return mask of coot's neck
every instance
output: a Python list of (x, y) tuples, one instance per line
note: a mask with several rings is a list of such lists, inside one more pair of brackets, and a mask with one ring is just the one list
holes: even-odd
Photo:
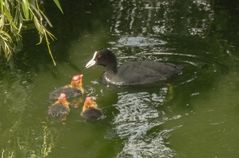
[(105, 67), (105, 68), (107, 72), (111, 72), (115, 74), (117, 73), (117, 61), (111, 61), (111, 63), (107, 64)]
[(106, 59), (104, 63), (105, 68), (107, 72), (110, 72), (116, 74), (117, 72), (117, 61), (116, 57), (112, 52), (108, 52)]

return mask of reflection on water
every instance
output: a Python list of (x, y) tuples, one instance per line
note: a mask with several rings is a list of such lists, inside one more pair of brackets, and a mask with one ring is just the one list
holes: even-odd
[(0, 129), (1, 133), (0, 138), (3, 143), (0, 144), (1, 150), (1, 157), (3, 158), (7, 157), (11, 158), (16, 157), (47, 157), (52, 150), (54, 146), (54, 136), (46, 123), (41, 123), (42, 117), (40, 120), (32, 118), (35, 109), (39, 104), (34, 103), (32, 99), (32, 91), (35, 87), (32, 84), (34, 76), (31, 72), (24, 73), (20, 70), (12, 69), (11, 73), (7, 73), (7, 71), (2, 71), (4, 77), (0, 78), (0, 91), (3, 93), (0, 95), (1, 105), (0, 103), (1, 112)]
[(55, 146), (55, 140), (56, 136), (52, 132), (46, 125), (42, 125), (42, 126), (37, 128), (37, 129), (33, 127), (24, 129), (22, 128), (23, 124), (23, 120), (18, 120), (10, 129), (9, 133), (2, 133), (2, 136), (4, 136), (5, 145), (2, 149), (2, 158), (9, 157), (47, 157), (52, 150)]
[[(23, 132), (19, 135), (15, 133), (15, 135), (18, 135), (17, 141), (17, 145), (19, 149), (22, 153), (19, 154), (25, 157), (47, 157), (52, 150), (55, 146), (55, 134), (52, 133), (51, 129), (45, 125), (42, 125), (39, 132), (41, 133), (39, 136), (39, 133), (35, 133), (35, 132), (31, 130), (33, 129), (29, 130), (20, 131)], [(35, 142), (33, 143), (32, 144), (31, 139), (34, 139)], [(19, 153), (16, 154), (16, 155), (17, 156)]]
[(164, 137), (163, 139), (164, 133), (162, 132), (168, 132), (165, 130), (162, 131), (157, 133), (158, 135), (151, 138), (149, 137), (137, 138), (139, 139), (134, 139), (128, 138), (130, 139), (126, 142), (125, 143), (122, 152), (120, 152), (117, 156), (117, 157), (122, 158), (128, 158), (147, 157), (168, 158), (173, 157), (175, 154), (171, 149), (165, 146)]
[(155, 124), (154, 120), (156, 119), (160, 119), (159, 115), (160, 115), (156, 108), (147, 103), (152, 101), (150, 96), (147, 92), (143, 92), (141, 93), (126, 94), (124, 93), (119, 95), (118, 103), (115, 106), (118, 111), (119, 109), (119, 113), (115, 118), (113, 123), (117, 125), (116, 129), (118, 134), (121, 138), (127, 137), (132, 135), (134, 137), (138, 137), (147, 132), (147, 130), (154, 126), (155, 126)]
[(162, 44), (162, 45), (166, 43), (165, 42), (161, 40), (162, 41), (153, 38), (139, 37), (141, 36), (135, 37), (128, 37), (124, 36), (126, 37), (122, 37), (118, 40), (117, 45), (118, 47), (131, 46), (143, 47), (144, 46), (152, 46)]
[(115, 127), (116, 132), (119, 137), (124, 140), (124, 146), (121, 152), (116, 156), (121, 158), (128, 157), (171, 157), (175, 154), (170, 148), (165, 145), (165, 135), (169, 134), (165, 128), (159, 132), (152, 132), (151, 130), (159, 127), (165, 120), (163, 112), (158, 111), (157, 107), (163, 104), (166, 98), (168, 92), (168, 88), (164, 87), (159, 90), (157, 94), (155, 93), (143, 92), (131, 93), (125, 92), (119, 93), (118, 102), (114, 106), (119, 112), (115, 117), (113, 123)]
[(160, 35), (165, 35), (173, 33), (183, 33), (185, 37), (185, 35), (196, 35), (201, 37), (205, 37), (209, 29), (214, 16), (214, 14), (208, 1), (202, 0), (193, 0), (195, 1), (188, 0), (183, 3), (175, 0), (168, 1), (164, 0), (159, 1), (155, 0), (139, 1), (134, 0), (130, 1), (124, 0), (116, 1), (112, 0), (114, 11), (112, 18), (111, 32), (116, 35), (135, 34)]
[(54, 135), (50, 129), (48, 128), (50, 127), (44, 126), (43, 127), (43, 140), (41, 152), (42, 157), (44, 157), (48, 156), (51, 151), (52, 153), (52, 149), (55, 147), (54, 144), (55, 146), (54, 141)]

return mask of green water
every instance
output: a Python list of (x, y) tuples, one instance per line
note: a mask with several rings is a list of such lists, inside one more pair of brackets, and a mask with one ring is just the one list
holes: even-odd
[[(239, 33), (238, 4), (219, 1), (208, 2), (203, 0), (193, 1), (142, 0), (100, 1), (61, 1), (64, 12), (63, 16), (53, 4), (45, 4), (50, 18), (54, 26), (52, 30), (58, 40), (51, 45), (58, 65), (53, 67), (45, 47), (36, 45), (38, 39), (32, 31), (24, 34), (23, 48), (13, 63), (6, 65), (1, 63), (0, 74), (0, 151), (3, 158), (14, 157), (19, 158), (23, 157), (40, 158), (44, 157), (55, 158), (113, 158), (172, 158), (237, 158), (239, 154), (238, 148), (239, 144), (238, 122), (239, 118), (239, 72), (238, 37)], [(112, 49), (118, 57), (120, 64), (130, 60), (150, 60), (170, 62), (183, 65), (185, 69), (181, 75), (166, 84), (157, 84), (146, 86), (120, 88), (104, 85), (99, 81), (103, 68), (97, 67), (86, 70), (83, 65), (92, 57), (94, 50), (105, 47)], [(98, 104), (107, 118), (95, 123), (85, 122), (80, 116), (80, 109), (72, 109), (70, 114), (65, 123), (50, 119), (47, 115), (47, 109), (49, 105), (48, 96), (53, 89), (68, 84), (73, 74), (84, 73), (84, 86), (88, 94), (95, 97)]]

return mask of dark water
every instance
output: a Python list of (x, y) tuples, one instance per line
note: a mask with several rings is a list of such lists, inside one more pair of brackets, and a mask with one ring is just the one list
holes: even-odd
[[(38, 39), (33, 32), (26, 32), (24, 36), (23, 49), (18, 55), (14, 63), (9, 65), (1, 64), (0, 79), (0, 141), (1, 157), (24, 157), (39, 158), (46, 157), (59, 158), (63, 157), (76, 158), (113, 158), (169, 158), (173, 157), (182, 158), (237, 158), (239, 154), (239, 128), (238, 124), (239, 116), (239, 57), (238, 53), (239, 33), (239, 6), (236, 2), (232, 3), (222, 1), (190, 0), (182, 1), (170, 0), (142, 0), (80, 1), (66, 1), (61, 2), (64, 10), (64, 16), (51, 4), (46, 3), (48, 14), (54, 26), (52, 30), (58, 39), (52, 46), (57, 63), (57, 67), (53, 67), (45, 47), (35, 45)], [(113, 50), (117, 55), (120, 63), (131, 60), (150, 60), (168, 62), (184, 65), (183, 74), (166, 84), (158, 84), (147, 86), (118, 88), (101, 84), (99, 77), (103, 71), (99, 66), (88, 70), (83, 69), (84, 65), (91, 57), (95, 49), (107, 47)], [(84, 85), (88, 94), (95, 97), (98, 104), (106, 115), (105, 119), (95, 123), (88, 123), (80, 118), (80, 109), (73, 109), (65, 123), (52, 120), (47, 117), (48, 95), (55, 87), (59, 87), (69, 82), (71, 76), (79, 73), (84, 73)]]

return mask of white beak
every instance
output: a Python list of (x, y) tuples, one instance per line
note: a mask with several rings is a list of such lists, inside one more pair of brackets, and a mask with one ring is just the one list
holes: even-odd
[(85, 68), (89, 68), (96, 64), (95, 58), (97, 53), (97, 51), (96, 51), (93, 56), (93, 57), (85, 66)]
[(89, 68), (96, 64), (96, 61), (93, 59), (91, 59), (85, 66), (85, 68)]

